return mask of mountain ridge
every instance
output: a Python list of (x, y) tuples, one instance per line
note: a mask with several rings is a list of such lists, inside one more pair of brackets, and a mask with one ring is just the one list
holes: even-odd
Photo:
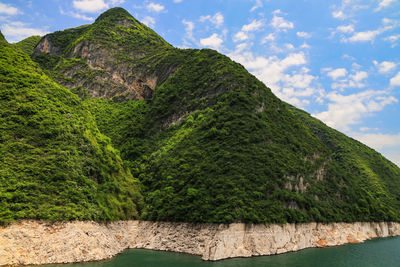
[(36, 47), (32, 58), (55, 80), (80, 96), (82, 102), (93, 115), (101, 132), (111, 138), (111, 142), (120, 152), (125, 164), (142, 183), (145, 202), (140, 218), (147, 220), (222, 223), (241, 222), (250, 223), (389, 221), (400, 221), (397, 211), (400, 206), (400, 169), (373, 150), (350, 138), (328, 127), (320, 121), (280, 100), (261, 82), (252, 75), (241, 65), (211, 49), (176, 49), (120, 8), (113, 8), (102, 14), (93, 24), (45, 35)]
[(57, 221), (72, 220), (93, 220), (102, 221), (138, 218), (142, 199), (139, 182), (133, 178), (130, 172), (123, 164), (118, 152), (112, 147), (109, 139), (100, 133), (90, 112), (83, 105), (77, 96), (54, 82), (20, 49), (4, 40), (0, 47), (0, 201), (0, 224), (7, 223), (14, 220), (29, 219)]

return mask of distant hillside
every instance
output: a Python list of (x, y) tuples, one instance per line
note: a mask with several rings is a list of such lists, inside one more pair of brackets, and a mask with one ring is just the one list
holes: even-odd
[(111, 220), (137, 218), (142, 204), (139, 183), (124, 166), (118, 152), (113, 148), (109, 139), (100, 133), (91, 114), (82, 104), (79, 98), (47, 77), (37, 64), (33, 63), (25, 53), (6, 42), (0, 34), (0, 224), (19, 219), (59, 220)]
[(24, 52), (29, 56), (31, 56), (33, 53), (36, 46), (42, 38), (41, 36), (31, 36), (12, 45), (22, 50)]
[(34, 59), (57, 81), (66, 86), (83, 98), (86, 106), (94, 115), (100, 131), (111, 138), (113, 145), (121, 151), (121, 157), (143, 184), (145, 206), (141, 218), (150, 220), (204, 222), (246, 222), (259, 223), (357, 221), (400, 221), (400, 169), (368, 147), (328, 127), (309, 115), (282, 102), (263, 84), (241, 66), (213, 50), (177, 49), (168, 44), (153, 31), (139, 22), (121, 8), (113, 8), (102, 14), (93, 24), (46, 35), (35, 48)]

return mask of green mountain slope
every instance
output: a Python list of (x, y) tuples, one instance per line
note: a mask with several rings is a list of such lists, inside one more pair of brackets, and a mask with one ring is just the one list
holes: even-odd
[(113, 8), (100, 16), (93, 24), (48, 35), (43, 38), (35, 49), (35, 59), (52, 77), (83, 97), (87, 108), (94, 114), (100, 131), (110, 137), (114, 146), (121, 151), (121, 156), (144, 187), (145, 207), (141, 218), (153, 220), (203, 222), (260, 222), (363, 221), (400, 220), (397, 211), (400, 207), (400, 170), (373, 150), (331, 129), (309, 115), (291, 107), (272, 94), (271, 90), (249, 73), (239, 64), (212, 50), (175, 49), (121, 8)]
[(47, 70), (49, 75), (59, 83), (69, 88), (81, 96), (92, 96), (105, 98), (130, 99), (141, 99), (151, 97), (157, 82), (155, 78), (146, 75), (143, 65), (139, 63), (141, 59), (173, 48), (152, 30), (132, 17), (128, 12), (121, 8), (113, 8), (99, 16), (93, 24), (65, 30), (46, 35), (39, 43), (34, 52), (34, 60)]
[(36, 46), (42, 38), (41, 36), (31, 36), (12, 45), (22, 50), (24, 52), (29, 56), (31, 56), (33, 53)]
[(78, 97), (54, 82), (21, 50), (7, 43), (1, 34), (0, 43), (0, 223), (22, 219), (70, 220), (74, 219), (87, 220), (109, 220), (137, 218), (141, 205), (142, 198), (138, 181), (133, 178), (129, 170), (125, 168), (116, 150), (112, 147), (109, 139), (100, 133), (90, 113), (82, 104)]

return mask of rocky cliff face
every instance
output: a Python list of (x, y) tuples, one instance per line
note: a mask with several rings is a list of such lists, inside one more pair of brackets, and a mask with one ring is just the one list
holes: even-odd
[(362, 242), (368, 239), (400, 235), (400, 223), (342, 223), (320, 224), (316, 223), (273, 225), (255, 224), (200, 224), (178, 223), (135, 221), (123, 221), (104, 224), (89, 222), (50, 223), (31, 221), (25, 221), (0, 228), (0, 265), (68, 263), (107, 259), (119, 253), (126, 248), (141, 248), (188, 253), (201, 256), (205, 260), (217, 260), (235, 257), (245, 257), (278, 254), (313, 247), (323, 247)]
[[(32, 58), (49, 70), (56, 81), (81, 95), (86, 95), (109, 99), (113, 98), (117, 100), (138, 99), (150, 99), (160, 78), (156, 73), (148, 73), (145, 64), (141, 64), (148, 55), (155, 50), (172, 49), (172, 47), (163, 40), (150, 29), (136, 20), (125, 11), (121, 9), (113, 9), (106, 12), (104, 16), (98, 18), (94, 24), (62, 31), (46, 35), (37, 45)], [(113, 15), (116, 10), (119, 14)]]

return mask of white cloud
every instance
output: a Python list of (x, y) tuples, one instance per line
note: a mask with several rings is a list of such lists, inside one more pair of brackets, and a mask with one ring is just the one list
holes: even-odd
[(400, 39), (400, 34), (394, 34), (396, 35), (392, 35), (383, 39), (386, 41), (388, 41), (393, 44), (391, 46), (392, 48), (398, 45), (397, 44), (396, 41)]
[(380, 31), (378, 30), (372, 30), (374, 31), (369, 30), (371, 31), (358, 32), (349, 38), (347, 40), (351, 42), (362, 42), (373, 41), (376, 37), (376, 36), (380, 34)]
[(218, 12), (212, 16), (211, 15), (203, 16), (200, 17), (200, 21), (203, 22), (208, 20), (209, 21), (215, 25), (218, 28), (222, 26), (224, 22), (224, 16), (219, 12)]
[(48, 33), (47, 31), (42, 29), (36, 28), (27, 27), (28, 25), (24, 23), (16, 21), (17, 22), (11, 22), (7, 24), (2, 25), (1, 27), (1, 31), (5, 36), (9, 43), (10, 42), (17, 42), (21, 40), (31, 36), (36, 35), (42, 36)]
[(333, 10), (332, 15), (334, 18), (343, 20), (344, 19), (347, 17), (343, 12), (342, 10), (336, 10), (338, 11), (334, 11)]
[(311, 47), (311, 46), (304, 42), (300, 47), (302, 49), (310, 49)]
[(260, 28), (264, 26), (264, 21), (262, 20), (255, 20), (257, 19), (253, 20), (250, 24), (243, 25), (242, 27), (242, 31), (247, 32), (259, 30)]
[(381, 0), (378, 6), (375, 10), (376, 11), (380, 11), (382, 9), (387, 7), (396, 2), (396, 0)]
[[(193, 35), (193, 31), (195, 27), (194, 23), (192, 21), (188, 21), (184, 19), (182, 22), (186, 27), (185, 28), (185, 39), (189, 39), (191, 41), (195, 43), (196, 43), (196, 41)], [(184, 41), (187, 43), (187, 41), (185, 40)]]
[(397, 64), (393, 62), (385, 61), (384, 61), (380, 63), (375, 60), (373, 62), (376, 67), (378, 68), (378, 72), (382, 74), (384, 73), (388, 73), (392, 71), (396, 68)]
[(308, 73), (311, 71), (303, 66), (308, 62), (303, 52), (295, 53), (291, 53), (284, 58), (280, 58), (276, 56), (265, 57), (261, 56), (256, 56), (251, 52), (234, 51), (236, 52), (229, 54), (232, 59), (242, 64), (253, 74), (271, 88), (271, 89), (279, 98), (292, 104), (300, 107), (308, 105), (310, 102), (308, 98), (312, 97), (317, 98), (321, 95), (321, 91), (314, 88), (313, 84), (318, 78)]
[(235, 50), (238, 52), (240, 52), (246, 49), (249, 49), (251, 46), (251, 44), (244, 42), (246, 43), (241, 43), (237, 45), (236, 44)]
[(261, 42), (261, 44), (265, 44), (265, 43), (274, 41), (276, 37), (275, 36), (273, 33), (270, 33), (264, 37)]
[(151, 2), (147, 4), (146, 8), (149, 12), (150, 11), (158, 13), (164, 10), (166, 8), (163, 5)]
[(392, 135), (392, 134), (371, 133), (364, 133), (360, 134), (355, 134), (355, 138), (360, 141), (369, 146), (376, 149), (381, 149), (385, 147), (387, 147), (400, 146), (400, 133)]
[[(335, 10), (331, 13), (333, 18), (341, 20), (344, 20), (353, 16), (357, 10), (370, 8), (368, 7), (367, 1), (353, 0), (342, 0), (340, 5), (334, 5), (332, 6)], [(361, 2), (362, 4), (359, 3)]]
[(184, 0), (173, 0), (174, 3), (180, 3)]
[(248, 34), (242, 31), (239, 31), (239, 32), (235, 34), (233, 39), (235, 42), (244, 41), (248, 39), (249, 38)]
[(354, 74), (350, 75), (350, 78), (354, 80), (356, 83), (360, 82), (365, 79), (369, 77), (368, 76), (367, 72), (363, 71), (358, 71)]
[(113, 5), (117, 5), (122, 4), (126, 1), (124, 0), (110, 0), (110, 4)]
[(2, 3), (0, 3), (0, 14), (9, 15), (16, 15), (20, 13), (20, 11), (16, 8), (11, 5), (6, 4)]
[(141, 21), (143, 23), (147, 26), (153, 28), (155, 25), (155, 19), (153, 17), (149, 16), (145, 16)]
[(310, 38), (311, 36), (311, 34), (306, 32), (298, 32), (295, 34), (299, 37), (304, 38)]
[(338, 32), (346, 33), (350, 33), (354, 32), (354, 25), (350, 25), (352, 24), (348, 25), (342, 25), (337, 27), (336, 30)]
[(263, 7), (262, 1), (260, 0), (255, 0), (256, 3), (255, 4), (250, 10), (250, 12), (252, 12), (257, 9)]
[(279, 10), (275, 10), (277, 11), (274, 11), (274, 15), (272, 20), (271, 25), (273, 27), (277, 30), (281, 30), (286, 31), (287, 29), (291, 29), (294, 28), (294, 24), (291, 22), (286, 20), (282, 17), (275, 15), (281, 13)]
[(66, 15), (79, 19), (89, 21), (93, 21), (94, 19), (93, 17), (89, 17), (85, 15), (75, 12), (71, 11), (70, 12), (66, 12), (62, 9), (60, 7), (60, 14), (65, 15)]
[(75, 18), (84, 20), (89, 21), (93, 21), (94, 19), (93, 17), (89, 17), (85, 15), (74, 12), (71, 12), (70, 15)]
[(384, 107), (390, 104), (397, 103), (398, 101), (395, 97), (388, 95), (386, 91), (380, 91), (369, 90), (349, 95), (344, 95), (334, 92), (329, 93), (326, 97), (330, 102), (328, 105), (328, 110), (312, 115), (323, 121), (330, 126), (339, 130), (348, 131), (350, 130), (350, 126), (361, 123), (362, 119), (373, 114), (375, 112), (383, 110)]
[(241, 31), (237, 32), (234, 36), (233, 38), (234, 42), (244, 41), (245, 40), (249, 39), (248, 31), (249, 32), (256, 31), (260, 29), (260, 28), (264, 26), (264, 21), (262, 20), (257, 20), (255, 19), (250, 23), (242, 26)]
[(327, 73), (327, 76), (331, 77), (333, 80), (337, 80), (339, 77), (343, 77), (347, 75), (347, 70), (343, 68), (340, 68), (332, 70)]
[(374, 41), (377, 36), (383, 33), (396, 27), (397, 27), (398, 22), (394, 20), (386, 19), (388, 18), (383, 18), (382, 21), (383, 26), (375, 30), (371, 30), (360, 32), (356, 32), (349, 38), (343, 38), (342, 41), (347, 42), (363, 42)]
[(390, 79), (390, 86), (400, 86), (400, 72), (398, 72), (394, 77)]
[(215, 33), (210, 36), (206, 38), (200, 39), (200, 44), (203, 46), (209, 47), (215, 49), (219, 49), (221, 46), (223, 42), (222, 38), (217, 34)]
[(104, 0), (74, 0), (73, 3), (74, 8), (75, 8), (83, 12), (91, 13), (95, 13), (102, 10), (109, 8), (109, 4), (104, 2)]
[[(336, 77), (335, 82), (331, 84), (332, 89), (339, 90), (343, 90), (346, 88), (361, 88), (366, 86), (367, 85), (363, 83), (364, 80), (368, 78), (368, 73), (364, 71), (356, 71), (355, 73), (351, 74), (347, 77), (346, 76), (347, 72), (345, 73), (335, 73), (332, 75), (339, 74), (343, 74), (343, 75)], [(336, 81), (338, 77), (344, 77), (340, 79), (341, 80)]]
[[(386, 157), (394, 163), (400, 166), (400, 133), (394, 134), (372, 133), (358, 133), (357, 132), (349, 134), (354, 138), (358, 140), (368, 146), (382, 153)], [(374, 129), (377, 130), (379, 129)]]

